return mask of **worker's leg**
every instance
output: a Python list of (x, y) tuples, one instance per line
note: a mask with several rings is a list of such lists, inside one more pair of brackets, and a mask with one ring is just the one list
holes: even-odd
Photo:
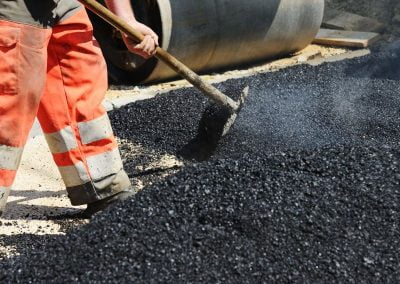
[(15, 177), (25, 143), (37, 112), (40, 97), (43, 91), (46, 73), (46, 63), (47, 45), (51, 32), (49, 29), (41, 29), (26, 25), (1, 20), (0, 23), (0, 214), (4, 208), (9, 191)]
[(73, 205), (80, 205), (94, 202), (116, 194), (130, 187), (130, 181), (123, 168), (117, 144), (110, 125), (107, 114), (101, 104), (107, 88), (107, 78), (105, 62), (100, 49), (94, 38), (91, 24), (84, 9), (81, 9), (73, 15), (62, 21), (53, 28), (53, 33), (49, 43), (47, 81), (45, 91), (41, 101), (38, 116), (55, 161), (66, 185), (69, 197)]

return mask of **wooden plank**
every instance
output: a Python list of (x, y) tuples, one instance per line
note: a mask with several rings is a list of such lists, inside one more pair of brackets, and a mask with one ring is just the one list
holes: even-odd
[(365, 32), (349, 31), (336, 30), (324, 29), (320, 29), (316, 37), (313, 42), (313, 43), (317, 44), (337, 46), (344, 47), (348, 47), (365, 48), (378, 40), (380, 36), (378, 33)]
[(385, 27), (382, 23), (375, 19), (366, 17), (359, 15), (343, 11), (341, 11), (334, 9), (329, 9), (328, 7), (325, 11), (324, 17), (322, 25), (323, 28), (343, 30), (357, 31), (372, 32), (382, 32)]

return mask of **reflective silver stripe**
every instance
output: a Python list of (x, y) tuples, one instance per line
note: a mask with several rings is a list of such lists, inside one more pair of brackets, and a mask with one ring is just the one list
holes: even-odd
[(72, 166), (59, 167), (59, 170), (61, 175), (64, 182), (67, 187), (72, 187), (84, 184), (90, 181), (90, 179), (88, 175), (85, 167), (83, 163), (81, 162), (80, 162)]
[(0, 169), (9, 170), (17, 170), (20, 163), (21, 158), (23, 150), (23, 148), (21, 147), (13, 147), (4, 145), (0, 145)]
[(95, 180), (100, 179), (119, 172), (123, 168), (122, 163), (118, 148), (114, 149), (114, 150), (93, 156), (87, 158), (87, 161), (91, 177)]
[(60, 153), (64, 153), (74, 149), (78, 147), (73, 130), (70, 126), (67, 126), (67, 127), (57, 132), (51, 133), (46, 133), (45, 136), (50, 149), (53, 154)]
[(83, 145), (84, 144), (87, 144), (107, 138), (112, 136), (113, 133), (109, 119), (107, 114), (104, 115), (91, 121), (83, 122), (78, 123), (78, 126)]
[(0, 210), (1, 212), (4, 207), (6, 203), (8, 196), (10, 192), (10, 188), (6, 187), (0, 187)]

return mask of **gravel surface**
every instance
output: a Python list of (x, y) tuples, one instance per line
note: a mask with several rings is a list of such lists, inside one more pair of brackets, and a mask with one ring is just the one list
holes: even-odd
[[(267, 73), (237, 80), (229, 80), (217, 86), (223, 92), (237, 96), (244, 87), (250, 86), (250, 93), (229, 136), (218, 145), (216, 157), (241, 156), (246, 153), (273, 152), (288, 149), (310, 149), (327, 145), (348, 144), (367, 144), (397, 143), (400, 129), (399, 117), (400, 101), (400, 67), (400, 45), (389, 45), (385, 51), (361, 58), (322, 65), (315, 67), (303, 65), (273, 73)], [(175, 154), (196, 137), (198, 124), (202, 113), (207, 105), (207, 101), (194, 89), (181, 89), (151, 100), (138, 102), (124, 107), (110, 114), (114, 129), (120, 137), (151, 149), (158, 155), (162, 153)]]
[(97, 217), (88, 225), (64, 238), (59, 237), (43, 241), (46, 245), (37, 248), (27, 257), (11, 259), (0, 271), (4, 282), (40, 282), (64, 283), (73, 281), (106, 283), (141, 282), (175, 283), (180, 282), (214, 283), (297, 282), (385, 282), (396, 282), (400, 281), (399, 248), (399, 196), (400, 172), (398, 166), (400, 151), (384, 148), (339, 148), (307, 152), (296, 152), (236, 160), (226, 159), (190, 166), (170, 179), (139, 193), (135, 198)]
[[(231, 133), (218, 145), (209, 161), (201, 163), (186, 162), (187, 166), (165, 180), (146, 188), (132, 199), (96, 216), (91, 223), (60, 237), (49, 236), (18, 257), (11, 258), (0, 264), (0, 282), (113, 282), (213, 282), (244, 283), (267, 282), (399, 282), (400, 199), (399, 132), (400, 87), (398, 77), (389, 77), (391, 65), (377, 59), (394, 53), (390, 52), (316, 67), (303, 66), (222, 83), (219, 87), (223, 91), (250, 85), (250, 95)], [(118, 137), (144, 147), (156, 155), (174, 154), (194, 139), (201, 112), (208, 103), (190, 88), (153, 99), (132, 104), (112, 113), (111, 118)], [(379, 63), (379, 68), (371, 74), (356, 67)], [(126, 165), (129, 173), (133, 174), (135, 162)]]
[(377, 19), (386, 25), (385, 35), (384, 38), (390, 41), (400, 37), (400, 2), (397, 0), (381, 0), (377, 1), (365, 0), (325, 0), (327, 7), (330, 7), (350, 12)]

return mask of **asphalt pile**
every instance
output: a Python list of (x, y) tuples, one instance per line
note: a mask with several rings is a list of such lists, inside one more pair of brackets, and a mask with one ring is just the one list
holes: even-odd
[[(0, 282), (113, 282), (210, 282), (214, 283), (301, 282), (399, 282), (400, 278), (400, 206), (400, 149), (398, 141), (400, 126), (400, 86), (397, 78), (387, 78), (383, 64), (379, 77), (353, 71), (374, 61), (375, 55), (349, 61), (327, 64), (318, 67), (300, 66), (276, 72), (226, 82), (217, 86), (223, 91), (250, 85), (250, 95), (230, 134), (224, 138), (206, 162), (186, 161), (187, 166), (168, 178), (146, 188), (134, 197), (96, 216), (89, 224), (62, 237), (51, 237), (21, 255), (0, 263)], [(198, 122), (208, 102), (190, 88), (127, 106), (110, 115), (118, 136), (132, 141), (160, 155), (167, 153), (176, 154), (196, 137)], [(127, 171), (132, 173), (133, 169), (128, 162)]]
[(400, 152), (387, 148), (357, 147), (353, 148), (339, 147), (335, 149), (328, 148), (310, 152), (302, 151), (235, 160), (225, 159), (190, 166), (171, 178), (141, 192), (134, 198), (98, 216), (88, 225), (62, 238), (50, 240), (27, 256), (10, 260), (6, 267), (2, 266), (0, 280), (6, 282), (50, 282), (54, 283), (79, 282), (119, 283), (124, 282), (145, 282), (234, 283), (328, 281), (357, 282), (395, 282), (400, 279), (399, 260), (400, 233), (399, 229), (400, 173), (398, 166)]
[[(385, 51), (361, 58), (313, 67), (309, 66), (299, 66), (273, 73), (262, 74), (237, 80), (230, 80), (217, 86), (223, 93), (238, 95), (243, 88), (250, 86), (249, 95), (229, 135), (219, 143), (210, 158), (240, 157), (246, 154), (270, 153), (291, 149), (310, 149), (332, 145), (364, 145), (397, 144), (400, 131), (399, 111), (400, 107), (400, 67), (400, 44), (389, 46)], [(196, 138), (199, 122), (204, 111), (208, 105), (207, 100), (194, 89), (181, 89), (148, 101), (137, 102), (112, 113), (111, 118), (115, 131), (119, 137), (132, 141), (158, 153), (178, 154)], [(191, 151), (203, 150), (192, 145)]]
[[(360, 78), (385, 79), (396, 80), (400, 80), (400, 70), (399, 66), (400, 62), (400, 40), (391, 43), (386, 46), (382, 52), (374, 53), (360, 61), (354, 61), (348, 69), (346, 73), (350, 76), (354, 76)], [(399, 5), (400, 8), (400, 2)]]

